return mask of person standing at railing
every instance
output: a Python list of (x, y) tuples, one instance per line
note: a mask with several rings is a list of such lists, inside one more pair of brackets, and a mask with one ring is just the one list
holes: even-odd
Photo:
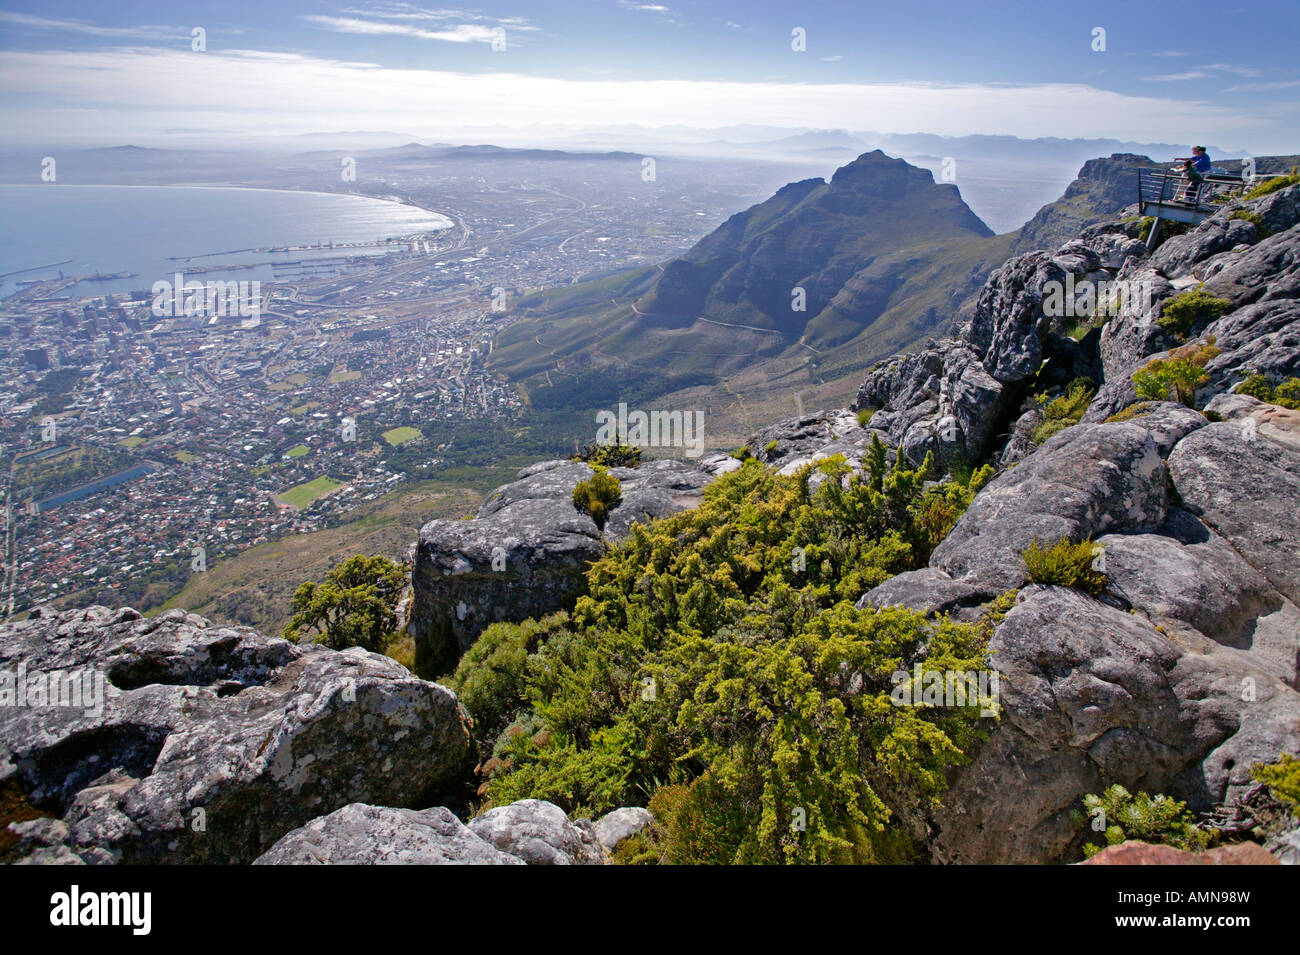
[(1198, 198), (1203, 176), (1211, 171), (1212, 163), (1205, 146), (1193, 146), (1193, 157), (1182, 158), (1177, 160), (1182, 163), (1181, 172), (1187, 182), (1182, 191), (1179, 201), (1195, 204)]

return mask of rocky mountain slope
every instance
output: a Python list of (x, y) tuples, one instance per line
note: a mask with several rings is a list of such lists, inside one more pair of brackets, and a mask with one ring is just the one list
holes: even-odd
[[(903, 810), (904, 821), (935, 863), (1047, 863), (1075, 859), (1087, 832), (1081, 798), (1115, 784), (1185, 800), (1194, 811), (1248, 811), (1254, 767), (1300, 751), (1300, 633), (1300, 413), (1235, 391), (1254, 373), (1279, 383), (1300, 373), (1300, 185), (1235, 203), (1148, 257), (1127, 221), (1097, 223), (1053, 251), (1030, 250), (993, 271), (959, 335), (879, 364), (862, 382), (855, 408), (790, 418), (752, 436), (749, 454), (786, 474), (836, 454), (860, 469), (874, 435), (916, 461), (929, 453), (955, 468), (987, 461), (999, 466), (922, 568), (889, 578), (856, 601), (862, 614), (894, 606), (969, 621), (1011, 589), (1015, 600), (991, 632), (988, 661), (1000, 676), (1000, 716), (964, 765), (951, 767), (941, 804)], [(102, 708), (0, 708), (0, 786), (6, 822), (0, 854), (28, 862), (150, 861), (596, 863), (651, 820), (634, 806), (588, 821), (534, 798), (495, 807), (465, 825), (450, 810), (468, 782), (472, 730), (455, 696), (381, 656), (297, 646), (173, 611), (151, 622), (94, 607), (0, 627), (0, 669), (100, 672), (106, 679)], [(427, 524), (416, 546), (414, 629), (439, 663), (493, 620), (519, 620), (565, 606), (581, 586), (583, 563), (600, 541), (571, 505), (572, 486), (590, 472), (578, 462), (545, 462), (498, 491), (472, 521)], [(732, 460), (712, 455), (694, 465), (659, 461), (620, 473), (629, 492), (605, 534), (690, 507)], [(1032, 543), (1094, 540), (1104, 586), (1095, 592), (1035, 582), (1022, 556)], [(1077, 284), (1116, 280), (1147, 285), (1077, 340), (1047, 302), (1067, 277)], [(1151, 364), (1212, 343), (1189, 403), (1138, 398), (1132, 376)], [(1082, 376), (1098, 386), (1085, 409), (1048, 437), (1038, 395), (1062, 395)], [(1173, 322), (1184, 293), (1201, 287), (1224, 304)], [(1294, 819), (1266, 847), (1285, 860), (1300, 855), (1300, 828)]]
[[(929, 172), (873, 151), (840, 169), (829, 183), (814, 179), (787, 185), (770, 199), (732, 217), (680, 258), (655, 266), (627, 270), (524, 297), (514, 304), (515, 321), (498, 336), (490, 361), (497, 372), (520, 384), (537, 409), (579, 411), (619, 402), (706, 408), (717, 447), (729, 447), (768, 421), (790, 413), (797, 392), (808, 407), (846, 401), (872, 363), (904, 351), (970, 317), (986, 277), (1012, 255), (1035, 249), (1053, 249), (1088, 226), (1113, 217), (1136, 199), (1136, 170), (1153, 164), (1146, 157), (1123, 154), (1088, 161), (1060, 199), (1046, 205), (1018, 232), (993, 237), (961, 200), (954, 185), (935, 183)], [(1285, 158), (1257, 160), (1260, 172), (1291, 168)], [(795, 310), (794, 288), (803, 288), (802, 311)]]

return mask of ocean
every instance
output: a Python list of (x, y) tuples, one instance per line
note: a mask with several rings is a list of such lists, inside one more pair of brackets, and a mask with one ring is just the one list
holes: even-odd
[[(80, 282), (59, 294), (82, 297), (149, 289), (156, 280), (171, 280), (175, 272), (212, 265), (263, 263), (377, 253), (376, 249), (357, 248), (331, 251), (256, 253), (238, 250), (337, 243), (365, 242), (449, 228), (453, 223), (444, 216), (401, 203), (365, 197), (231, 187), (76, 185), (44, 183), (0, 186), (0, 299), (20, 290), (19, 281), (78, 275), (136, 273), (134, 278)], [(275, 274), (268, 263), (251, 268), (186, 274), (187, 280), (272, 280)]]

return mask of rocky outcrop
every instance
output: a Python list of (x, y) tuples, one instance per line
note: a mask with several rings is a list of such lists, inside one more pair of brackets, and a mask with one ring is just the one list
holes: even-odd
[(935, 814), (932, 851), (937, 862), (1036, 863), (1066, 859), (1077, 849), (1086, 829), (1075, 814), (1082, 796), (1118, 783), (1133, 791), (1168, 792), (1201, 810), (1240, 794), (1252, 785), (1249, 768), (1300, 746), (1300, 693), (1236, 656), (1217, 653), (1213, 645), (1176, 642), (1144, 619), (1063, 587), (1027, 587), (990, 641), (991, 664), (1000, 674), (1002, 717), (970, 764), (957, 771), (942, 809)]
[[(1118, 783), (1133, 791), (1168, 792), (1201, 812), (1239, 797), (1252, 786), (1251, 768), (1300, 749), (1300, 614), (1292, 592), (1300, 575), (1300, 544), (1284, 511), (1300, 496), (1300, 414), (1266, 413), (1268, 435), (1253, 416), (1261, 403), (1230, 396), (1217, 403), (1232, 420), (1214, 423), (1182, 406), (1156, 402), (1124, 422), (1075, 426), (1060, 433), (981, 492), (924, 570), (897, 576), (864, 595), (859, 607), (898, 605), (968, 617), (993, 594), (1013, 586), (1024, 589), (989, 643), (992, 665), (1001, 674), (1002, 718), (969, 765), (956, 770), (942, 810), (933, 816), (932, 854), (943, 862), (1041, 862), (1065, 859), (1077, 852), (1081, 835), (1075, 812), (1083, 795)], [(1021, 553), (1033, 537), (1045, 542), (1093, 537), (1102, 548), (1096, 565), (1108, 575), (1102, 599), (1061, 587), (1028, 586)]]
[(470, 822), (469, 829), (497, 849), (523, 859), (526, 863), (546, 865), (603, 864), (603, 854), (590, 823), (583, 826), (570, 821), (562, 809), (549, 802), (533, 799), (524, 799), (508, 805), (490, 809)]
[(440, 807), (423, 810), (397, 809), (353, 803), (287, 834), (255, 861), (254, 865), (352, 864), (369, 865), (524, 865), (524, 860), (495, 848), (468, 828), (448, 809)]
[[(633, 468), (611, 468), (609, 472), (621, 482), (622, 501), (610, 514), (602, 535), (591, 518), (575, 509), (572, 496), (576, 485), (592, 476), (592, 468), (580, 461), (546, 461), (521, 470), (515, 481), (496, 489), (471, 520), (435, 520), (422, 527), (413, 555), (413, 597), (408, 628), (415, 640), (417, 671), (429, 675), (450, 672), (461, 655), (492, 622), (523, 620), (571, 606), (580, 591), (586, 566), (629, 533), (633, 523), (661, 518), (698, 504), (713, 472), (675, 460), (658, 460)], [(726, 461), (712, 459), (714, 472), (727, 468)]]
[(1053, 253), (1034, 251), (1012, 259), (993, 271), (980, 293), (972, 317), (958, 340), (930, 340), (918, 351), (898, 355), (872, 368), (859, 390), (853, 407), (875, 409), (871, 427), (883, 431), (890, 446), (902, 445), (909, 459), (918, 462), (931, 451), (942, 464), (974, 462), (1001, 456), (1003, 463), (1014, 463), (1032, 451), (1032, 431), (1042, 416), (1023, 406), (1031, 386), (1045, 391), (1060, 390), (1077, 377), (1102, 378), (1096, 349), (1103, 332), (1093, 331), (1078, 342), (1063, 334), (1090, 306), (1086, 299), (1117, 277), (1142, 250), (1141, 243), (1124, 234), (1100, 231), (1066, 243)]
[(624, 807), (612, 811), (601, 817), (595, 824), (594, 834), (601, 847), (608, 853), (612, 853), (626, 840), (646, 830), (655, 819), (648, 809), (640, 807)]
[(749, 439), (746, 445), (753, 457), (784, 475), (792, 475), (808, 464), (823, 460), (842, 453), (850, 467), (859, 468), (874, 434), (884, 434), (876, 426), (873, 418), (866, 429), (859, 425), (854, 414), (845, 409), (819, 411), (783, 420), (761, 430)]
[(1076, 541), (1114, 531), (1152, 530), (1164, 521), (1168, 505), (1166, 468), (1162, 458), (1162, 446), (1171, 445), (1170, 437), (1205, 425), (1204, 417), (1180, 406), (1166, 404), (1151, 415), (1135, 421), (1108, 425), (1080, 425), (1057, 434), (1023, 462), (997, 476), (979, 495), (931, 557), (930, 567), (948, 574), (953, 579), (991, 595), (1022, 585), (1026, 579), (1021, 555), (1035, 539), (1047, 545), (1064, 537)]
[[(26, 825), (12, 854), (73, 863), (248, 863), (291, 829), (357, 800), (392, 806), (416, 805), (460, 786), (471, 749), (467, 715), (447, 688), (415, 678), (394, 660), (355, 648), (341, 652), (269, 638), (247, 628), (224, 628), (176, 610), (147, 621), (134, 611), (93, 607), (4, 625), (0, 630), (0, 672), (24, 680), (25, 704), (0, 706), (0, 788), (29, 815), (50, 820)], [(66, 690), (54, 706), (47, 690), (55, 678)]]
[(1223, 538), (1278, 591), (1292, 601), (1300, 602), (1300, 574), (1296, 574), (1300, 549), (1300, 521), (1296, 521), (1296, 502), (1300, 500), (1300, 454), (1233, 421), (1211, 424), (1180, 442), (1169, 457), (1169, 471), (1184, 505)]
[(490, 865), (606, 865), (617, 845), (654, 821), (648, 810), (632, 806), (612, 811), (593, 826), (587, 819), (571, 822), (560, 808), (546, 801), (527, 799), (491, 810), (465, 824), (446, 808), (438, 807), (422, 810), (396, 809), (353, 803), (289, 833), (253, 863), (259, 865), (309, 864)]
[(1258, 843), (1249, 842), (1222, 846), (1203, 852), (1194, 852), (1178, 849), (1171, 846), (1150, 844), (1137, 840), (1129, 840), (1106, 848), (1081, 864), (1101, 866), (1120, 865), (1175, 865), (1179, 866), (1196, 865), (1276, 865), (1282, 863)]

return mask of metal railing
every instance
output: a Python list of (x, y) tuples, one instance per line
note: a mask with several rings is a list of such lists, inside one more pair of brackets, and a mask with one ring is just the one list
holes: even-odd
[(1168, 206), (1197, 212), (1214, 213), (1230, 194), (1239, 194), (1246, 183), (1243, 177), (1229, 174), (1205, 174), (1199, 181), (1191, 179), (1177, 172), (1157, 170), (1139, 170), (1139, 202), (1144, 208), (1149, 205)]

